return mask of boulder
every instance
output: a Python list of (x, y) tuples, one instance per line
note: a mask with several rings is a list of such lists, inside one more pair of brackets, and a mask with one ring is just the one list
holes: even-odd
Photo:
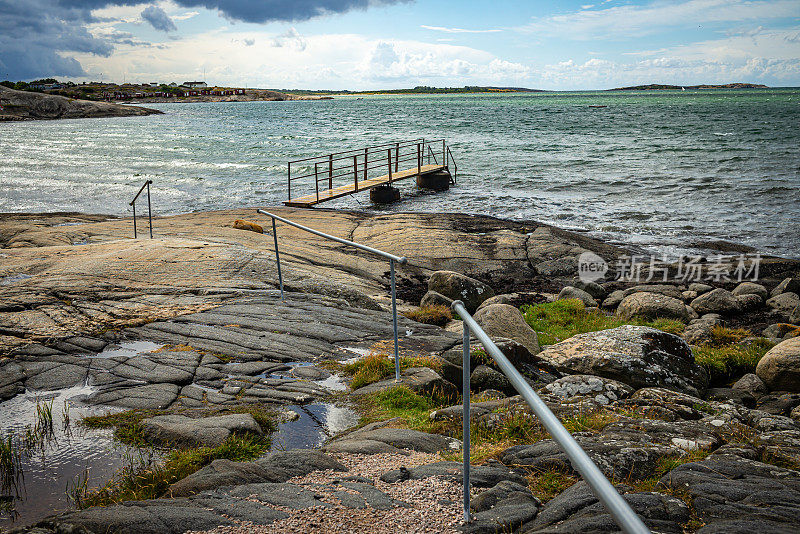
[(757, 364), (756, 373), (761, 380), (772, 390), (778, 390), (792, 392), (800, 392), (800, 337), (796, 337), (781, 342), (766, 353)]
[(558, 300), (571, 299), (576, 299), (581, 301), (587, 307), (594, 307), (598, 304), (590, 294), (583, 290), (570, 286), (565, 286), (560, 292), (557, 297)]
[(493, 487), (479, 494), (471, 500), (470, 507), (473, 518), (471, 522), (458, 528), (462, 532), (473, 534), (512, 532), (522, 524), (535, 518), (541, 507), (541, 502), (535, 497), (527, 487), (510, 481), (502, 481)]
[(475, 313), (479, 305), (485, 300), (494, 296), (495, 294), (491, 288), (482, 282), (459, 273), (451, 271), (436, 271), (431, 276), (428, 282), (428, 287), (429, 291), (434, 291), (452, 300), (461, 300), (470, 313)]
[(191, 418), (181, 415), (162, 415), (143, 420), (141, 424), (141, 430), (146, 440), (153, 445), (165, 447), (176, 447), (183, 448), (201, 446), (215, 447), (220, 445), (233, 433), (249, 433), (262, 436), (263, 431), (251, 414), (244, 414), (233, 414), (203, 418)]
[(479, 365), (473, 371), (470, 378), (470, 390), (477, 392), (481, 392), (487, 390), (497, 390), (507, 394), (515, 394), (516, 392), (510, 382), (503, 373), (484, 365)]
[(626, 297), (632, 294), (642, 292), (661, 294), (672, 298), (681, 299), (682, 293), (680, 289), (674, 285), (662, 284), (645, 284), (643, 285), (639, 285), (628, 288), (623, 291), (623, 295)]
[(766, 305), (770, 308), (788, 316), (800, 305), (800, 297), (798, 294), (791, 292), (784, 292), (772, 297), (766, 301)]
[(536, 332), (527, 324), (520, 311), (513, 306), (502, 304), (494, 304), (483, 308), (474, 315), (475, 320), (486, 332), (491, 338), (506, 338), (511, 339), (521, 344), (532, 354), (539, 354), (540, 349)]
[(763, 381), (754, 373), (746, 374), (732, 385), (732, 388), (744, 391), (752, 395), (756, 398), (760, 397), (766, 394), (769, 391)]
[(757, 405), (757, 409), (770, 415), (789, 416), (793, 409), (800, 404), (800, 393), (773, 392), (762, 396), (758, 400)]
[(691, 302), (691, 306), (698, 314), (717, 313), (723, 315), (737, 313), (741, 310), (739, 302), (732, 293), (724, 289), (718, 288), (699, 296)]
[(708, 376), (704, 369), (696, 364), (691, 349), (681, 337), (648, 327), (626, 325), (612, 329), (579, 334), (559, 343), (549, 346), (538, 356), (563, 372), (595, 375), (613, 379), (637, 388), (655, 386), (685, 392), (695, 396), (707, 386)]
[(796, 325), (800, 325), (800, 306), (796, 306), (792, 311), (789, 316), (789, 322)]
[(585, 281), (578, 279), (574, 279), (570, 285), (575, 288), (580, 289), (591, 295), (595, 299), (602, 301), (607, 295), (607, 290), (597, 282)]
[(635, 317), (640, 317), (645, 319), (666, 318), (688, 321), (689, 317), (686, 306), (682, 300), (659, 294), (650, 292), (636, 292), (624, 298), (617, 308), (616, 315), (624, 319), (629, 319)]
[(478, 309), (494, 304), (504, 304), (513, 305), (513, 299), (511, 295), (505, 294), (501, 294), (490, 298), (481, 303)]
[(422, 298), (420, 302), (420, 307), (433, 306), (445, 306), (449, 308), (452, 304), (453, 300), (435, 291), (428, 291)]
[(629, 397), (634, 392), (633, 388), (621, 382), (596, 376), (595, 375), (569, 375), (556, 380), (542, 388), (542, 392), (566, 399), (571, 399), (577, 397), (587, 397), (602, 405), (606, 405), (616, 400)]
[(623, 290), (615, 290), (608, 295), (602, 302), (602, 307), (610, 309), (616, 308), (626, 296)]
[(737, 296), (753, 294), (757, 295), (761, 298), (762, 302), (767, 300), (768, 296), (768, 291), (763, 285), (753, 282), (746, 282), (748, 281), (740, 283), (736, 288), (733, 289), (732, 294)]
[(691, 302), (691, 301), (699, 296), (699, 294), (695, 291), (687, 291), (689, 290), (681, 292), (681, 293), (683, 301), (687, 303)]
[(714, 289), (712, 286), (706, 284), (698, 283), (690, 283), (687, 290), (696, 292), (699, 295), (709, 292)]
[(763, 306), (764, 301), (760, 295), (751, 293), (752, 294), (745, 294), (737, 296), (736, 295), (736, 299), (739, 303), (741, 311), (745, 312), (754, 310), (759, 308)]
[(709, 388), (705, 393), (706, 400), (724, 403), (734, 402), (749, 408), (755, 407), (756, 403), (756, 398), (750, 393), (741, 389), (727, 388)]
[(794, 325), (786, 323), (776, 323), (770, 325), (763, 330), (763, 336), (768, 338), (779, 339), (783, 338), (797, 328)]
[(458, 395), (458, 391), (454, 385), (441, 377), (437, 372), (427, 367), (413, 367), (405, 370), (401, 372), (400, 383), (396, 382), (394, 376), (390, 378), (364, 386), (352, 392), (353, 395), (360, 396), (385, 390), (399, 385), (403, 385), (416, 392), (429, 395), (434, 394), (449, 397), (453, 397)]
[(800, 294), (800, 278), (796, 278), (788, 277), (782, 281), (779, 285), (774, 288), (770, 294), (773, 297), (779, 295), (783, 293), (790, 292)]

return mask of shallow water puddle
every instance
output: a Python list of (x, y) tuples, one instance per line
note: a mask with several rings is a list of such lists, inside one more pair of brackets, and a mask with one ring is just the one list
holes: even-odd
[[(86, 429), (76, 423), (86, 416), (107, 413), (112, 409), (108, 407), (87, 406), (80, 404), (79, 397), (93, 393), (94, 387), (76, 386), (70, 388), (48, 392), (40, 391), (21, 394), (0, 404), (0, 434), (6, 441), (10, 435), (16, 451), (20, 451), (19, 475), (7, 484), (0, 484), (0, 497), (4, 503), (0, 510), (0, 530), (14, 526), (28, 525), (54, 513), (73, 508), (72, 503), (66, 493), (68, 487), (88, 475), (89, 487), (105, 484), (127, 461), (132, 449), (114, 442), (110, 429)], [(37, 417), (37, 403), (40, 408), (47, 406), (52, 417), (52, 430), (43, 438), (26, 442), (26, 437), (44, 427), (41, 417)]]
[(152, 352), (163, 347), (165, 345), (148, 341), (125, 341), (117, 344), (109, 345), (100, 353), (89, 355), (90, 358), (114, 358), (118, 357), (125, 358), (130, 358), (145, 353)]
[(9, 285), (31, 278), (31, 275), (21, 273), (19, 274), (12, 275), (0, 278), (0, 285)]
[(329, 403), (316, 403), (302, 406), (298, 405), (290, 405), (285, 408), (295, 412), (299, 415), (297, 419), (279, 424), (277, 431), (272, 434), (272, 443), (271, 450), (287, 450), (297, 448), (315, 448), (320, 446), (328, 439), (356, 425), (359, 421), (359, 415), (350, 408), (339, 406)]

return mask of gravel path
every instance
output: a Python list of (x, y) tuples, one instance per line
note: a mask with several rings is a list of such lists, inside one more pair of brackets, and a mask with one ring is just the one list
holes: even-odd
[[(240, 521), (236, 526), (218, 527), (204, 534), (287, 533), (330, 534), (358, 533), (395, 534), (399, 532), (418, 533), (454, 533), (461, 520), (462, 489), (460, 484), (436, 477), (418, 480), (411, 480), (390, 484), (379, 480), (379, 475), (403, 466), (409, 468), (440, 461), (439, 455), (412, 452), (410, 456), (395, 454), (360, 455), (356, 454), (333, 454), (337, 459), (349, 468), (350, 472), (319, 471), (287, 481), (315, 491), (319, 499), (331, 505), (327, 507), (316, 506), (297, 510), (275, 507), (289, 514), (289, 517), (264, 526)], [(362, 477), (373, 483), (375, 487), (392, 498), (407, 503), (408, 507), (399, 506), (386, 510), (378, 510), (368, 506), (362, 509), (346, 508), (332, 494), (344, 488), (334, 483), (346, 477)], [(203, 534), (198, 531), (186, 534)]]

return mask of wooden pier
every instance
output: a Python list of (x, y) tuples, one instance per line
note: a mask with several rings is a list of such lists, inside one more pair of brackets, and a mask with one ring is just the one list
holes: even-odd
[(455, 184), (456, 166), (445, 140), (428, 141), (423, 138), (411, 141), (391, 143), (292, 161), (288, 163), (287, 199), (283, 204), (295, 207), (312, 207), (320, 203), (383, 185), (389, 185), (404, 179), (445, 171), (449, 172), (452, 164), (451, 182)]

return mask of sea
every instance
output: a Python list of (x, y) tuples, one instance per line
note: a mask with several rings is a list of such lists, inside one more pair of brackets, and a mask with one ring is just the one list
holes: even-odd
[(409, 139), (446, 139), (458, 167), (457, 185), (443, 193), (418, 192), (412, 179), (401, 183), (402, 201), (389, 206), (373, 207), (366, 192), (323, 204), (327, 207), (378, 212), (465, 212), (523, 221), (539, 221), (667, 255), (697, 252), (709, 241), (726, 241), (746, 245), (766, 254), (800, 259), (800, 88), (728, 90), (551, 92), (431, 95), (361, 95), (314, 101), (145, 104), (165, 114), (142, 117), (0, 123), (0, 212), (37, 212), (68, 211), (130, 215), (129, 201), (147, 178), (153, 180), (152, 198), (155, 215), (228, 208), (277, 205), (287, 198), (286, 175), (289, 160)]

